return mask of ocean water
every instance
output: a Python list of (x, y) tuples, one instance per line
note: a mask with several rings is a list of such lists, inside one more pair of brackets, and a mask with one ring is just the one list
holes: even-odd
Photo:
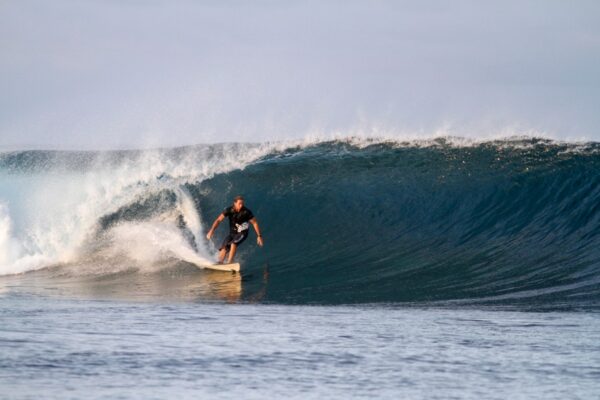
[[(536, 138), (516, 138), (484, 142), (452, 138), (410, 142), (348, 138), (335, 141), (200, 145), (172, 149), (102, 152), (18, 151), (0, 153), (0, 398), (281, 398), (596, 398), (600, 390), (600, 147), (599, 143), (565, 143)], [(241, 275), (201, 269), (215, 259), (216, 245), (226, 231), (221, 226), (213, 243), (204, 237), (215, 216), (240, 193), (259, 220), (265, 240), (264, 249), (256, 246), (253, 232), (240, 250)]]
[(556, 312), (522, 312), (488, 309), (433, 308), (385, 306), (310, 306), (149, 302), (137, 303), (109, 301), (50, 299), (20, 295), (3, 297), (0, 301), (0, 394), (9, 399), (68, 398), (112, 399), (197, 398), (373, 398), (507, 399), (592, 399), (600, 394), (600, 315), (596, 313)]

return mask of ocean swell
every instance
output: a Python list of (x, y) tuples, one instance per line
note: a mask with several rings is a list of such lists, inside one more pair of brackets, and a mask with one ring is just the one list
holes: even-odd
[(600, 148), (596, 143), (568, 144), (529, 138), (458, 144), (448, 139), (420, 142), (336, 140), (332, 142), (211, 145), (156, 151), (98, 153), (17, 152), (0, 155), (2, 186), (0, 216), (0, 273), (9, 274), (69, 263), (76, 273), (111, 273), (125, 268), (148, 272), (173, 264), (165, 261), (210, 262), (216, 248), (203, 238), (207, 227), (234, 195), (242, 193), (260, 222), (267, 243), (262, 250), (253, 244), (253, 235), (241, 249), (240, 256), (247, 274), (268, 269), (271, 275), (264, 299), (271, 302), (322, 303), (461, 301), (596, 302), (600, 299)]

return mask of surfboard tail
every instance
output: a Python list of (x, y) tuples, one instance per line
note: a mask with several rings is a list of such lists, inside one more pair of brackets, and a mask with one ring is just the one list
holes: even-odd
[(230, 264), (214, 264), (203, 266), (199, 266), (200, 268), (213, 270), (231, 272), (238, 273), (240, 270), (240, 264), (238, 263), (232, 263)]

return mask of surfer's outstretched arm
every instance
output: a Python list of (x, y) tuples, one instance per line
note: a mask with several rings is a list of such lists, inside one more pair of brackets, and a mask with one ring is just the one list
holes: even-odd
[(263, 241), (262, 236), (260, 232), (260, 229), (257, 222), (256, 218), (252, 218), (249, 222), (252, 224), (255, 231), (257, 235), (257, 244), (262, 247), (263, 245)]
[(208, 240), (209, 239), (210, 240), (215, 230), (222, 221), (224, 220), (225, 216), (224, 214), (220, 214), (215, 220), (211, 228), (208, 232), (206, 236)]

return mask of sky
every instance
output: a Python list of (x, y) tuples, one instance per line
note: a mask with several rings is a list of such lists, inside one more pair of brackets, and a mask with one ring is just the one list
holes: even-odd
[(308, 137), (380, 135), (408, 138), (447, 135), (481, 138), (514, 135), (541, 135), (563, 140), (600, 140), (600, 5), (599, 1), (428, 1), (190, 1), (126, 0), (54, 1), (0, 0), (0, 148), (102, 149), (171, 146), (213, 142), (281, 140)]

